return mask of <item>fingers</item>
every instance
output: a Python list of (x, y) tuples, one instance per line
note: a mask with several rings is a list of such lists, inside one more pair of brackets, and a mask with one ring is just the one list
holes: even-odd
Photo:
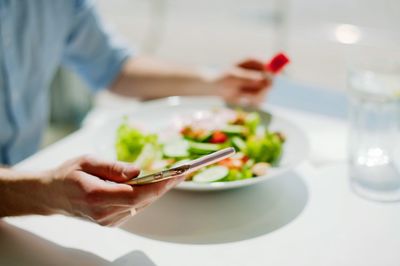
[(180, 182), (184, 180), (184, 176), (174, 180), (169, 180), (157, 183), (135, 187), (130, 195), (124, 194), (127, 192), (116, 194), (111, 194), (103, 197), (103, 201), (107, 199), (107, 204), (115, 204), (118, 206), (112, 206), (95, 209), (88, 217), (93, 221), (104, 226), (118, 226), (137, 213), (150, 205), (172, 188), (176, 186)]
[(114, 226), (112, 227), (118, 226), (124, 223), (132, 217), (132, 216), (131, 212), (129, 212), (125, 214), (120, 216), (121, 217), (117, 217), (110, 225), (107, 226)]
[(239, 67), (251, 70), (263, 71), (265, 70), (265, 66), (264, 65), (261, 61), (254, 59), (248, 59), (238, 64), (238, 68)]
[(268, 76), (261, 72), (249, 70), (241, 69), (238, 68), (231, 71), (226, 77), (225, 84), (227, 88), (234, 89), (244, 90), (248, 92), (257, 92), (267, 88), (271, 84), (271, 80)]
[(183, 177), (176, 178), (156, 183), (146, 185), (132, 186), (124, 184), (106, 182), (86, 173), (80, 173), (80, 177), (83, 181), (84, 185), (83, 189), (85, 194), (84, 198), (87, 204), (91, 206), (103, 206), (114, 205), (134, 207), (140, 207), (150, 203), (160, 197), (175, 186), (185, 178)]
[(164, 181), (146, 185), (134, 186), (134, 190), (136, 195), (136, 200), (137, 204), (134, 205), (139, 208), (144, 206), (150, 204), (162, 196), (167, 192), (173, 188), (178, 184), (184, 180), (185, 178), (183, 175), (182, 177), (178, 177), (173, 179), (167, 180)]
[(263, 101), (264, 101), (266, 96), (267, 90), (263, 90), (256, 94), (252, 93), (248, 94), (244, 93), (243, 92), (240, 98), (241, 99), (247, 101), (247, 104), (242, 104), (244, 105), (257, 106), (261, 105)]
[(130, 209), (130, 207), (124, 206), (123, 207), (119, 206), (101, 206), (99, 207), (85, 208), (77, 213), (75, 215), (86, 219), (99, 224), (102, 225), (107, 225), (105, 221), (109, 221), (111, 217), (114, 217), (122, 213), (127, 213)]
[(261, 89), (257, 86), (247, 85), (243, 85), (245, 86), (240, 86), (232, 88), (233, 87), (225, 87), (220, 90), (220, 94), (224, 99), (226, 101), (233, 104), (241, 105), (245, 106), (252, 105), (257, 105), (263, 101), (268, 90), (269, 89)]
[(112, 215), (100, 221), (98, 221), (99, 224), (105, 226), (117, 226), (128, 220), (131, 216), (132, 218), (132, 214), (131, 210), (126, 210), (126, 211)]
[(129, 211), (131, 207), (129, 206), (97, 206), (90, 209), (92, 210), (88, 212), (88, 216), (93, 220), (100, 222), (105, 220), (116, 215)]
[(101, 159), (89, 156), (83, 156), (80, 162), (80, 165), (83, 171), (87, 173), (98, 177), (105, 180), (113, 181), (118, 182), (122, 182), (133, 178), (139, 175), (140, 170), (131, 164), (115, 161), (108, 161)]
[(256, 92), (249, 88), (249, 91), (243, 90), (239, 90), (234, 93), (229, 97), (225, 97), (225, 100), (230, 103), (233, 104), (241, 106), (259, 106), (265, 99), (268, 90), (263, 89), (265, 90), (258, 91)]
[(254, 82), (261, 81), (266, 79), (266, 75), (262, 72), (261, 71), (257, 71), (241, 68), (232, 68), (227, 74), (227, 78), (232, 78), (241, 82)]
[(151, 202), (149, 202), (149, 203), (137, 208), (135, 208), (135, 214), (140, 212), (143, 211), (143, 210), (151, 205), (153, 205), (151, 204), (155, 201)]
[(245, 62), (240, 66), (244, 66), (248, 69), (240, 68), (236, 68), (227, 73), (224, 77), (220, 82), (219, 93), (227, 102), (235, 104), (244, 105), (250, 105), (257, 106), (263, 101), (267, 91), (271, 88), (271, 84), (272, 82), (271, 77), (260, 71), (248, 70), (251, 68), (255, 68), (256, 63), (252, 61), (247, 61), (249, 62)]
[(79, 161), (80, 169), (73, 172), (68, 180), (70, 186), (72, 186), (68, 195), (71, 207), (74, 211), (74, 215), (87, 218), (102, 225), (116, 225), (123, 221), (128, 215), (131, 216), (131, 209), (142, 209), (152, 203), (178, 184), (184, 180), (184, 176), (179, 177), (152, 184), (136, 186), (112, 182), (107, 182), (97, 177), (99, 176), (104, 178), (116, 180), (115, 177), (124, 178), (127, 176), (130, 178), (138, 173), (137, 168), (130, 169), (124, 165), (110, 167), (109, 163), (89, 157), (85, 157)]
[(254, 81), (244, 81), (240, 87), (241, 92), (244, 93), (255, 94), (263, 90), (267, 87), (269, 83), (268, 80), (264, 79), (260, 80)]

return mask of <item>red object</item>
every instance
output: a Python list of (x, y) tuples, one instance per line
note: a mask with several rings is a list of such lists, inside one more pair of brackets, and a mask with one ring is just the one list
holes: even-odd
[(213, 143), (224, 143), (228, 138), (226, 134), (222, 132), (218, 131), (215, 131), (212, 135), (210, 142)]
[(223, 160), (218, 163), (219, 165), (224, 166), (230, 169), (241, 169), (243, 167), (243, 163), (240, 159), (236, 159), (228, 158)]
[(286, 65), (290, 62), (289, 58), (283, 53), (277, 53), (279, 54), (275, 55), (265, 67), (266, 71), (276, 74), (281, 71), (284, 67)]

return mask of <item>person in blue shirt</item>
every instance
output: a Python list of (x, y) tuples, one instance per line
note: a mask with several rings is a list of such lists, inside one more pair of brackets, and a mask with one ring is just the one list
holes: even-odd
[[(44, 130), (48, 122), (49, 85), (57, 68), (62, 65), (78, 73), (90, 86), (95, 92), (105, 88), (121, 95), (137, 97), (143, 99), (175, 95), (219, 95), (229, 102), (237, 102), (245, 98), (248, 104), (256, 104), (261, 101), (272, 83), (262, 72), (263, 64), (256, 60), (248, 60), (218, 75), (211, 76), (192, 68), (184, 67), (142, 56), (131, 51), (117, 42), (105, 31), (91, 1), (79, 0), (0, 0), (0, 163), (4, 165), (12, 165), (32, 154), (37, 150)], [(0, 217), (30, 214), (41, 214), (45, 215), (58, 213), (83, 217), (103, 225), (116, 225), (154, 201), (183, 179), (179, 179), (140, 187), (132, 187), (117, 182), (136, 177), (140, 170), (126, 163), (105, 161), (89, 156), (83, 156), (63, 163), (60, 167), (42, 172), (23, 173), (4, 167), (0, 169)]]

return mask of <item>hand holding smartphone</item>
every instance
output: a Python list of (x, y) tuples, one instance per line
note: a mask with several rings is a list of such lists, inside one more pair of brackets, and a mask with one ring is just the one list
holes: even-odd
[(206, 166), (210, 165), (227, 158), (235, 154), (235, 149), (231, 147), (230, 148), (226, 148), (204, 156), (189, 162), (183, 165), (148, 175), (136, 178), (130, 180), (125, 182), (125, 184), (134, 185), (142, 185), (154, 183), (178, 177), (189, 174), (198, 170)]

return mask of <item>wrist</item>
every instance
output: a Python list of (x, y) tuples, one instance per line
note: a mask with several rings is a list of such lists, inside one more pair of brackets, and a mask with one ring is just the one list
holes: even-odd
[(36, 193), (36, 198), (40, 204), (41, 208), (44, 213), (40, 213), (44, 215), (59, 214), (67, 214), (68, 205), (65, 199), (64, 190), (64, 183), (63, 179), (58, 178), (56, 169), (44, 171), (39, 174), (40, 178), (34, 178), (39, 182), (38, 187), (38, 193)]
[(55, 203), (50, 196), (52, 192), (51, 183), (50, 172), (24, 173), (11, 170), (2, 170), (0, 172), (0, 196), (2, 203), (0, 210), (0, 216), (14, 216), (35, 214), (48, 215), (56, 213)]
[(197, 71), (198, 75), (202, 82), (212, 84), (214, 84), (220, 79), (221, 75), (221, 71), (218, 69), (214, 67), (207, 66), (203, 66), (197, 69)]

